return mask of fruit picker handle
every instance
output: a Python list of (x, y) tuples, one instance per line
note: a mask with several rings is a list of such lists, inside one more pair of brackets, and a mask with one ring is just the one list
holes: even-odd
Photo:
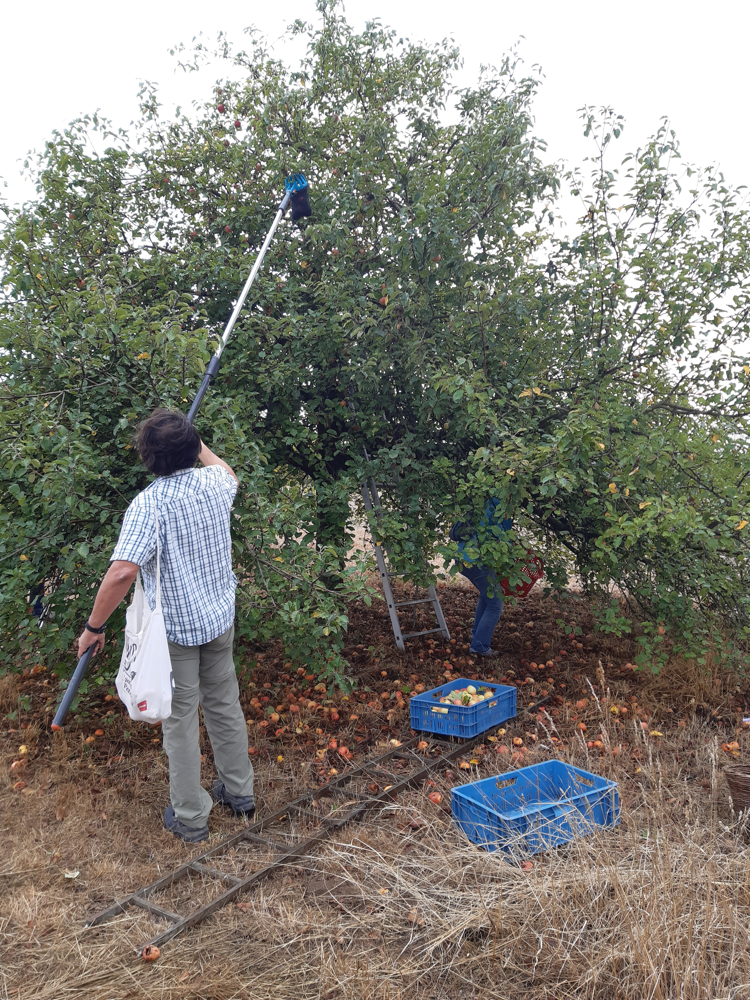
[(52, 731), (58, 731), (62, 728), (71, 705), (78, 692), (79, 687), (96, 647), (95, 641), (84, 653), (79, 660), (77, 667), (69, 683), (51, 726)]
[(188, 421), (192, 424), (207, 390), (214, 380), (219, 371), (221, 355), (228, 342), (251, 287), (259, 271), (266, 253), (284, 214), (289, 206), (291, 199), (290, 191), (286, 191), (270, 229), (256, 259), (252, 269), (239, 297), (216, 350), (207, 368), (200, 386), (188, 413)]

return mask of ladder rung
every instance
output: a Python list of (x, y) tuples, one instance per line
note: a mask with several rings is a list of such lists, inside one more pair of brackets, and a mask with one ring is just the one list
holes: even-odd
[(206, 875), (222, 881), (228, 882), (232, 884), (238, 884), (241, 879), (197, 862), (193, 862), (190, 866), (192, 870)]
[(439, 627), (434, 629), (424, 630), (419, 632), (415, 632), (401, 635), (404, 640), (405, 639), (439, 632), (442, 633), (443, 629)]
[(286, 853), (293, 848), (286, 845), (283, 845), (260, 836), (248, 833), (245, 835), (246, 839), (270, 849), (277, 853)]
[(299, 807), (294, 810), (296, 816), (300, 817), (304, 820), (312, 821), (318, 823), (322, 822), (322, 816), (303, 808)]
[(135, 895), (131, 899), (132, 904), (149, 912), (173, 923), (177, 923), (183, 919), (180, 915), (170, 912), (139, 896)]
[(395, 603), (394, 607), (401, 607), (420, 604), (433, 603), (433, 599), (428, 597), (429, 598), (407, 601), (399, 602)]
[(339, 825), (343, 819), (349, 820), (355, 812), (363, 807), (369, 800), (356, 799), (348, 802), (344, 805), (337, 809), (321, 820), (323, 825), (335, 824)]

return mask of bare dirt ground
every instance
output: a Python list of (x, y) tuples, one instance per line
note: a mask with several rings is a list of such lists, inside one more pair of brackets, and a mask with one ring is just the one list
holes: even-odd
[[(157, 730), (130, 723), (106, 686), (88, 696), (70, 727), (53, 738), (48, 732), (52, 666), (30, 663), (18, 678), (0, 679), (0, 773), (0, 880), (0, 997), (24, 1000), (159, 998), (178, 1000), (350, 998), (354, 1000), (446, 1000), (602, 998), (714, 1000), (750, 997), (750, 956), (746, 946), (750, 907), (750, 852), (744, 822), (733, 813), (721, 767), (747, 759), (750, 737), (740, 721), (747, 708), (746, 681), (733, 672), (673, 661), (658, 678), (632, 672), (633, 642), (594, 635), (585, 603), (565, 608), (533, 596), (506, 611), (495, 638), (504, 655), (486, 674), (517, 686), (519, 707), (549, 696), (543, 707), (508, 722), (458, 766), (339, 833), (319, 850), (164, 946), (160, 960), (144, 965), (137, 948), (165, 926), (148, 914), (130, 909), (103, 927), (83, 929), (85, 918), (204, 850), (206, 845), (183, 845), (163, 830), (161, 817), (168, 800), (167, 766)], [(275, 647), (238, 650), (261, 816), (350, 766), (338, 751), (346, 745), (356, 763), (379, 752), (378, 743), (410, 735), (408, 700), (418, 686), (435, 687), (444, 676), (477, 676), (480, 668), (465, 648), (473, 610), (473, 593), (452, 586), (441, 593), (454, 644), (417, 642), (402, 656), (394, 648), (384, 608), (352, 607), (349, 657), (359, 681), (357, 693), (318, 692)], [(619, 826), (534, 857), (528, 869), (471, 845), (451, 821), (450, 787), (557, 756), (617, 781), (623, 808)], [(156, 900), (168, 910), (189, 911), (218, 891), (198, 878), (181, 882)], [(241, 820), (217, 809), (210, 819), (211, 843), (241, 828)], [(210, 748), (206, 742), (205, 783), (213, 777)], [(574, 618), (583, 633), (575, 638), (563, 634)], [(435, 789), (444, 795), (440, 806), (426, 798)]]

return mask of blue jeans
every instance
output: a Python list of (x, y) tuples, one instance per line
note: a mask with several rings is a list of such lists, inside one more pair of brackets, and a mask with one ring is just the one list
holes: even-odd
[[(500, 596), (502, 592), (496, 580), (494, 572), (478, 565), (465, 565), (460, 571), (476, 588), (479, 592), (479, 596), (472, 631), (470, 648), (473, 653), (484, 653), (490, 650), (493, 632), (501, 616), (503, 608), (503, 602)], [(488, 596), (488, 590), (492, 591), (493, 596)]]

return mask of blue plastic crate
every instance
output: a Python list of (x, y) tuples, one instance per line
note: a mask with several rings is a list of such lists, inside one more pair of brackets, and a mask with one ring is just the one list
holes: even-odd
[[(483, 681), (461, 678), (410, 699), (411, 729), (465, 738), (472, 737), (502, 723), (516, 714), (516, 688)], [(439, 699), (453, 690), (473, 684), (476, 688), (491, 688), (495, 693), (493, 698), (473, 706), (439, 705)]]
[(620, 806), (617, 783), (557, 760), (551, 760), (452, 789), (452, 809), (454, 820), (471, 841), (491, 851), (500, 849), (512, 855), (520, 856), (538, 853), (593, 831), (595, 827), (615, 826), (618, 822)]

